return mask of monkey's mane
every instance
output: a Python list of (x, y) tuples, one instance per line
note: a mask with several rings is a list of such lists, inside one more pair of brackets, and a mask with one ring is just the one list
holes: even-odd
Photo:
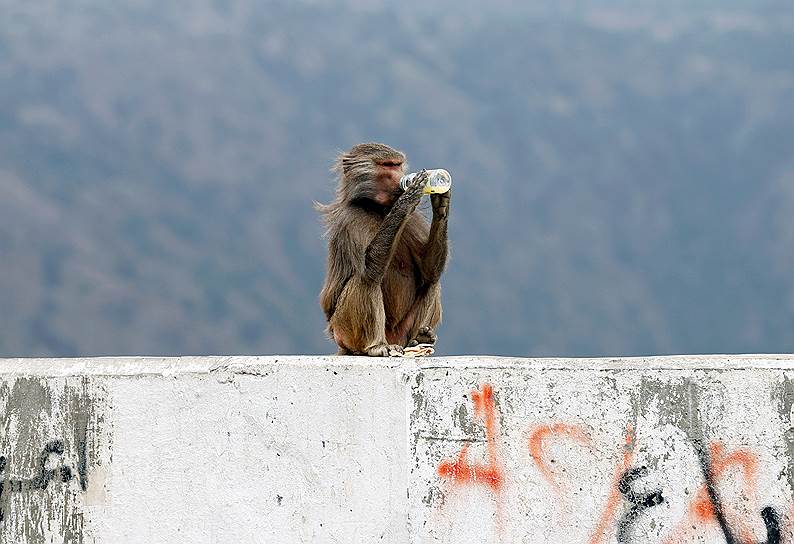
[(375, 178), (376, 172), (376, 163), (380, 161), (395, 160), (402, 161), (404, 170), (407, 166), (405, 154), (385, 144), (371, 142), (356, 145), (349, 150), (338, 155), (331, 169), (336, 174), (338, 181), (334, 200), (330, 204), (314, 203), (314, 208), (323, 215), (324, 222), (329, 230), (333, 225), (338, 224), (337, 218), (344, 213), (345, 208), (360, 199), (368, 199), (377, 189)]

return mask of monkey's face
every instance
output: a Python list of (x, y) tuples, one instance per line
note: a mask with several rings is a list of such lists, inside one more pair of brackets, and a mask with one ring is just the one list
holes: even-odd
[(376, 184), (378, 190), (373, 199), (379, 204), (385, 206), (392, 206), (402, 192), (399, 182), (404, 173), (404, 155), (389, 157), (385, 159), (374, 159)]
[(338, 164), (341, 168), (342, 176), (341, 182), (348, 193), (348, 201), (353, 202), (359, 202), (363, 200), (369, 200), (383, 207), (391, 207), (403, 191), (399, 186), (399, 180), (404, 175), (406, 168), (406, 158), (403, 153), (383, 144), (358, 144), (340, 157)]

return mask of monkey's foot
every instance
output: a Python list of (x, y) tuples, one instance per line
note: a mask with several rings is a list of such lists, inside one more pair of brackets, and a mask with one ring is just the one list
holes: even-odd
[(403, 356), (403, 347), (398, 345), (385, 344), (381, 344), (372, 347), (367, 350), (366, 354), (369, 356), (381, 357), (398, 356)]
[(415, 338), (409, 341), (407, 347), (411, 347), (416, 346), (420, 344), (428, 344), (432, 346), (436, 343), (438, 337), (432, 328), (428, 326), (426, 326), (419, 329)]

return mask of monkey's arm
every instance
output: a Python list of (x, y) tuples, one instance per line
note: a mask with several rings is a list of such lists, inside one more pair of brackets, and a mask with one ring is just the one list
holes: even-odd
[(415, 209), (421, 197), (424, 184), (428, 176), (427, 172), (423, 170), (395, 203), (381, 224), (375, 236), (366, 249), (365, 256), (365, 265), (364, 276), (367, 281), (378, 284), (382, 282), (387, 267), (394, 253), (396, 246), (395, 242), (403, 228), (408, 217)]
[(355, 224), (362, 219), (351, 214), (345, 215), (345, 222), (340, 224), (329, 233), (329, 245), (326, 278), (320, 296), (320, 303), (327, 320), (330, 320), (336, 309), (338, 300), (351, 277), (355, 276), (369, 283), (379, 285), (384, 277), (386, 268), (394, 252), (395, 241), (404, 225), (406, 219), (415, 208), (421, 197), (423, 182), (417, 175), (417, 183), (409, 187), (397, 201), (381, 223), (374, 237), (370, 239), (366, 234), (368, 230)]
[(419, 261), (420, 269), (424, 283), (431, 284), (438, 282), (445, 267), (448, 252), (447, 231), (449, 204), (451, 195), (451, 190), (446, 193), (430, 195), (433, 209), (433, 216), (427, 243), (425, 245), (423, 253)]

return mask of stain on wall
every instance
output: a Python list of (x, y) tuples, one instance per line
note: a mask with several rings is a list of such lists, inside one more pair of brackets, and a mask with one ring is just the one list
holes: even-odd
[(86, 520), (86, 507), (105, 499), (107, 466), (110, 461), (111, 439), (108, 420), (109, 402), (104, 386), (85, 377), (52, 378), (20, 377), (0, 381), (0, 542), (21, 542), (36, 544), (56, 542), (84, 544), (94, 541)]

